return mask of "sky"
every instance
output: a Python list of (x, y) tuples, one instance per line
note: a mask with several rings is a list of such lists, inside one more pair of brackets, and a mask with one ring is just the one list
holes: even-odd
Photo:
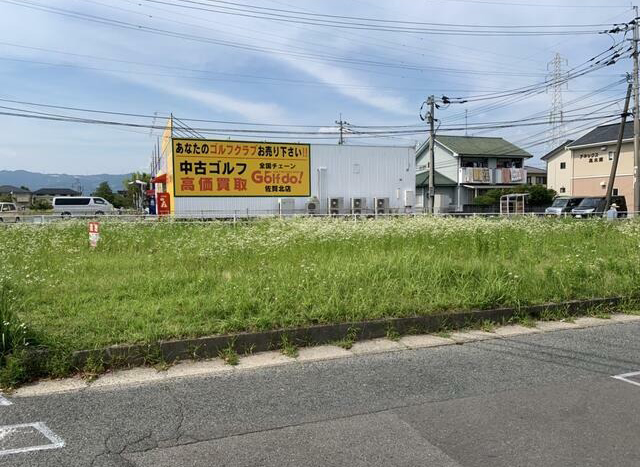
[[(586, 29), (599, 30), (633, 19), (631, 4), (621, 0), (566, 1), (536, 0), (355, 0), (228, 0), (0, 0), (0, 100), (0, 112), (39, 115), (33, 112), (139, 124), (143, 127), (109, 126), (1, 115), (0, 169), (79, 174), (120, 173), (149, 169), (150, 155), (161, 131), (147, 126), (162, 126), (171, 113), (210, 138), (229, 138), (224, 129), (305, 132), (309, 135), (278, 133), (239, 135), (234, 139), (277, 140), (336, 143), (335, 122), (341, 117), (355, 128), (360, 126), (411, 126), (417, 134), (369, 137), (347, 134), (346, 144), (416, 145), (427, 139), (427, 128), (420, 118), (420, 108), (428, 95), (462, 97), (507, 91), (544, 82), (556, 52), (566, 59), (565, 69), (577, 67), (610, 47), (623, 36), (603, 34), (538, 35), (525, 37), (436, 34), (412, 31), (356, 29), (356, 17), (378, 20), (384, 25), (415, 25), (388, 21), (423, 22), (458, 25), (511, 26), (559, 25), (556, 31), (574, 31), (565, 25), (595, 25)], [(550, 149), (545, 125), (477, 130), (474, 124), (548, 117), (553, 94), (543, 90), (525, 98), (442, 105), (435, 116), (448, 134), (465, 134), (465, 110), (470, 135), (503, 137), (534, 154), (531, 165), (540, 165), (539, 157)], [(577, 137), (621, 110), (626, 85), (621, 80), (632, 69), (629, 58), (571, 81), (561, 89), (566, 121), (592, 116), (593, 120), (566, 123), (568, 137)], [(331, 19), (302, 13), (340, 16), (349, 27), (330, 27), (284, 18), (293, 14), (277, 10), (295, 11), (299, 17)], [(143, 115), (139, 117), (93, 113), (31, 105), (40, 104)], [(238, 124), (187, 121), (201, 119)]]

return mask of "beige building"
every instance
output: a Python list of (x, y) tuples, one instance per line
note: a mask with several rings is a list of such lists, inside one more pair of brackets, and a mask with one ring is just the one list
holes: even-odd
[[(605, 196), (615, 152), (617, 139), (621, 124), (613, 124), (598, 127), (567, 146), (571, 151), (572, 173), (572, 194), (576, 196)], [(633, 153), (633, 122), (627, 122), (624, 130), (622, 146), (612, 194), (625, 196), (628, 210), (635, 211), (633, 191), (633, 170), (634, 166)]]
[(547, 188), (553, 189), (560, 195), (572, 195), (573, 169), (571, 150), (566, 147), (574, 141), (568, 140), (563, 143), (541, 158), (547, 163)]
[[(605, 196), (615, 151), (620, 124), (612, 124), (597, 127), (575, 141), (567, 141), (541, 158), (547, 162), (547, 187), (553, 189), (560, 195), (583, 196)], [(612, 194), (625, 196), (628, 210), (635, 211), (633, 196), (633, 122), (627, 122), (624, 129), (623, 142)]]

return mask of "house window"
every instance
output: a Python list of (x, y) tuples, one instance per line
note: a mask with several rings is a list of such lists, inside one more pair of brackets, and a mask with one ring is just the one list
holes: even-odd
[(603, 157), (599, 157), (599, 162), (603, 162)]
[(613, 196), (618, 196), (619, 193), (618, 188), (613, 188), (612, 193)]
[(560, 169), (566, 169), (566, 162), (561, 162), (560, 165)]
[(608, 154), (608, 158), (611, 162), (613, 160), (614, 156), (614, 155), (613, 151), (609, 151)]
[(566, 192), (565, 187), (561, 187), (559, 191), (560, 193), (564, 193)]

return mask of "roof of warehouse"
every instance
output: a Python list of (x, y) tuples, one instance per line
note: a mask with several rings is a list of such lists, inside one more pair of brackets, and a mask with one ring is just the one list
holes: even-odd
[[(620, 132), (620, 123), (614, 123), (616, 124), (602, 125), (597, 127), (592, 130), (578, 139), (569, 144), (569, 148), (615, 142), (617, 141), (619, 130)], [(623, 140), (628, 140), (633, 138), (633, 121), (627, 121), (624, 128)]]
[[(436, 186), (447, 186), (449, 185), (454, 186), (458, 184), (456, 182), (443, 175), (437, 171), (435, 171), (434, 181)], [(416, 174), (416, 187), (427, 187), (429, 183), (429, 171), (425, 171)]]
[[(529, 158), (533, 155), (500, 137), (457, 136), (436, 136), (436, 141), (457, 154), (462, 156), (466, 156), (521, 157)], [(419, 153), (425, 150), (428, 146), (428, 140), (421, 147), (418, 151)]]

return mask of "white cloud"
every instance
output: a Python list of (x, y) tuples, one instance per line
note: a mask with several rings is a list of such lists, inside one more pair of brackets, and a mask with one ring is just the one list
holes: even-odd
[(262, 122), (266, 121), (277, 122), (283, 122), (285, 119), (285, 111), (281, 106), (271, 103), (265, 103), (249, 100), (236, 98), (225, 94), (191, 88), (185, 86), (184, 82), (171, 84), (162, 84), (156, 81), (152, 82), (148, 81), (134, 80), (140, 84), (147, 86), (168, 94), (188, 99), (198, 104), (210, 107), (215, 112), (211, 115), (219, 115), (220, 111), (239, 115), (251, 122)]
[(288, 57), (277, 56), (277, 58), (286, 62), (292, 67), (309, 75), (316, 79), (329, 85), (335, 90), (341, 94), (368, 106), (378, 109), (382, 111), (399, 115), (415, 115), (415, 104), (409, 104), (404, 98), (397, 96), (388, 96), (377, 93), (367, 88), (357, 86), (366, 86), (368, 83), (356, 79), (340, 68), (331, 65), (306, 61), (301, 61)]

